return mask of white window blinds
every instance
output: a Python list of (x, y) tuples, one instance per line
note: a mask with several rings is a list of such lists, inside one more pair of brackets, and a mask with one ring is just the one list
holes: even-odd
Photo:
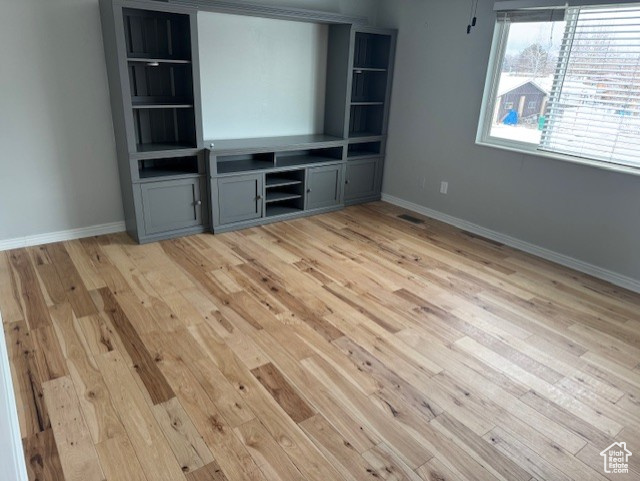
[(633, 3), (637, 3), (637, 0), (494, 0), (494, 10), (499, 11), (525, 9), (556, 8), (576, 7), (594, 5), (615, 5)]
[(533, 10), (508, 10), (497, 12), (497, 19), (499, 22), (518, 23), (548, 22), (561, 21), (564, 19), (565, 13), (565, 9), (537, 9)]
[(640, 3), (629, 6), (568, 8), (565, 18), (567, 25), (548, 106), (541, 142), (539, 149), (543, 150), (640, 168)]

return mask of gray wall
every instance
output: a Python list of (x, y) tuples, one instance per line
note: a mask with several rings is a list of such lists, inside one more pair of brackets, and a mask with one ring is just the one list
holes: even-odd
[[(97, 0), (1, 0), (0, 12), (0, 241), (28, 236), (122, 221), (123, 216), (117, 172), (113, 134)], [(267, 0), (260, 3), (329, 11), (368, 17), (375, 22), (376, 0)]]
[(119, 221), (123, 219), (115, 156), (115, 151), (99, 19), (97, 0), (2, 0), (0, 8), (0, 194), (0, 240)]
[[(470, 1), (463, 0), (381, 0), (377, 24), (400, 29), (399, 34), (383, 192), (389, 194), (633, 278), (640, 279), (640, 177), (609, 172), (579, 165), (474, 145), (494, 24), (493, 1), (480, 1), (477, 26), (470, 36), (466, 35)], [(439, 195), (440, 180), (449, 181), (449, 195)]]

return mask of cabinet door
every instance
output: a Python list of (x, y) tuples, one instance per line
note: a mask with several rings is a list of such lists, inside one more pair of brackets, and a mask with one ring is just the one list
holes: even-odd
[(381, 179), (380, 172), (381, 159), (376, 158), (351, 161), (348, 162), (346, 167), (345, 184), (345, 201), (370, 198), (380, 194), (381, 187), (380, 182)]
[(140, 184), (144, 219), (145, 233), (149, 235), (202, 225), (202, 199), (203, 181), (199, 178), (154, 182)]
[(307, 169), (306, 209), (309, 210), (329, 207), (339, 205), (342, 201), (343, 184), (342, 181), (342, 165), (332, 165)]
[(218, 217), (216, 225), (220, 225), (256, 219), (262, 217), (263, 207), (263, 174), (252, 174), (227, 177), (217, 179), (217, 185)]

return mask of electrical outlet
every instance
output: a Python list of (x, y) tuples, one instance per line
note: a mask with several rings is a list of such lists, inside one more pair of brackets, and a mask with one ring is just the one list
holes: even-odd
[(440, 192), (441, 194), (445, 194), (445, 196), (448, 192), (448, 182), (446, 181), (441, 181)]

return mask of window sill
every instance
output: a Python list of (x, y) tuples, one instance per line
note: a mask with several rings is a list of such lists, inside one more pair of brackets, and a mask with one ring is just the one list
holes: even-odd
[(476, 140), (476, 145), (504, 150), (512, 152), (561, 161), (577, 164), (594, 168), (611, 172), (640, 176), (640, 168), (636, 168), (627, 166), (614, 164), (600, 161), (596, 161), (572, 156), (541, 151), (537, 150), (532, 150), (509, 143), (502, 143), (498, 141)]

